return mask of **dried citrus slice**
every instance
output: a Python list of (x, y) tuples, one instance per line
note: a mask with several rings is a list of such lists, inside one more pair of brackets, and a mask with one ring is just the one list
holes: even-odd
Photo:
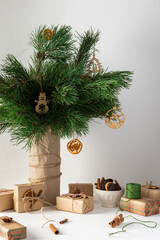
[(72, 154), (76, 154), (80, 153), (80, 152), (82, 149), (83, 145), (80, 140), (76, 139), (72, 139), (72, 140), (68, 142), (67, 147), (68, 151)]

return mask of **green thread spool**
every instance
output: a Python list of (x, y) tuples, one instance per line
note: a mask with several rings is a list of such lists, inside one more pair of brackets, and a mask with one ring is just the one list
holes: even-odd
[(130, 199), (140, 199), (141, 197), (141, 185), (136, 183), (130, 183), (126, 184), (126, 197)]

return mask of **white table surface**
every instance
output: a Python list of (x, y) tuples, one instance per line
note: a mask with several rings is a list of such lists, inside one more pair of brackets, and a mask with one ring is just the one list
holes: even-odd
[(78, 214), (61, 211), (59, 211), (52, 207), (44, 207), (44, 213), (47, 218), (51, 218), (57, 221), (67, 218), (70, 221), (62, 225), (58, 223), (53, 223), (60, 231), (60, 235), (54, 235), (49, 228), (48, 224), (43, 228), (41, 228), (42, 224), (46, 221), (40, 213), (35, 213), (31, 214), (27, 213), (17, 213), (13, 211), (5, 211), (0, 213), (0, 216), (7, 216), (12, 217), (16, 221), (27, 227), (27, 240), (32, 240), (36, 239), (41, 240), (59, 239), (64, 240), (92, 240), (104, 240), (108, 239), (113, 240), (125, 239), (144, 240), (160, 240), (160, 214), (145, 217), (138, 215), (129, 213), (125, 211), (123, 213), (124, 216), (130, 215), (134, 216), (139, 219), (144, 220), (150, 220), (157, 221), (158, 225), (155, 229), (145, 227), (141, 225), (136, 224), (126, 227), (127, 233), (120, 233), (116, 235), (108, 236), (108, 233), (120, 230), (122, 226), (134, 220), (127, 218), (121, 225), (116, 227), (117, 228), (112, 229), (108, 224), (115, 216), (117, 208), (105, 208), (101, 207), (99, 202), (95, 201), (95, 209), (89, 213), (83, 214)]

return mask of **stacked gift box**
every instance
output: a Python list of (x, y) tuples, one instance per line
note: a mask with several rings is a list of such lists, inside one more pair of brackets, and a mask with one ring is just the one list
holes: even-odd
[(138, 214), (144, 216), (148, 216), (152, 215), (157, 214), (159, 213), (160, 195), (160, 190), (158, 186), (153, 186), (150, 184), (148, 184), (141, 187), (141, 198), (139, 199), (131, 199), (126, 197), (122, 197), (120, 203), (120, 208), (123, 210)]
[(56, 200), (56, 206), (57, 210), (69, 211), (70, 212), (83, 214), (92, 211), (94, 208), (93, 187), (93, 184), (89, 183), (71, 183), (68, 185), (68, 189), (69, 193), (57, 197)]
[(146, 181), (146, 185), (143, 185), (141, 188), (141, 196), (144, 198), (148, 198), (159, 201), (160, 204), (160, 187), (158, 186), (152, 185), (152, 181)]
[[(27, 183), (25, 184), (17, 184), (14, 186), (14, 190), (12, 189), (1, 189), (0, 192), (0, 211), (2, 211), (9, 210), (14, 208), (15, 211), (19, 213), (32, 211), (41, 209), (43, 205), (43, 197), (44, 187), (43, 183)], [(12, 239), (22, 239), (26, 238), (26, 227), (17, 222), (11, 218), (6, 216), (2, 216), (4, 217), (0, 217), (0, 234), (3, 238), (11, 240)]]

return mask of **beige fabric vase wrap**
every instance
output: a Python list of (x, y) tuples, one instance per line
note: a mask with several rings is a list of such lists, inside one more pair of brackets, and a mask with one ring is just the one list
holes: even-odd
[(48, 130), (46, 134), (43, 138), (38, 144), (39, 145), (35, 145), (30, 149), (29, 158), (29, 162), (30, 176), (29, 180), (31, 183), (35, 183), (44, 182), (44, 200), (55, 205), (56, 203), (56, 197), (60, 195), (60, 178), (61, 174), (60, 169), (61, 160), (60, 155), (60, 137), (56, 135), (51, 135), (51, 130)]

